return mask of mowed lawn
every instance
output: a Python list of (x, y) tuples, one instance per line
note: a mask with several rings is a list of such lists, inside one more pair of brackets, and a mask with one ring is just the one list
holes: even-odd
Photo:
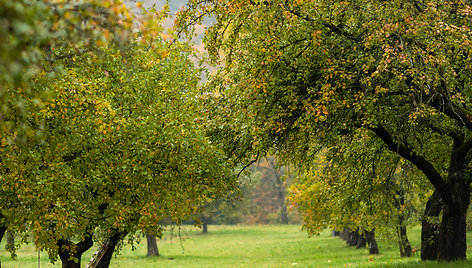
[[(419, 253), (410, 258), (400, 258), (398, 249), (396, 245), (383, 240), (378, 241), (381, 254), (371, 256), (366, 249), (357, 249), (346, 246), (344, 241), (336, 237), (331, 237), (331, 231), (325, 231), (321, 235), (308, 238), (307, 234), (297, 225), (212, 226), (207, 234), (201, 234), (198, 228), (191, 226), (183, 226), (179, 237), (177, 228), (172, 233), (168, 231), (166, 236), (158, 242), (161, 257), (146, 258), (146, 240), (142, 240), (133, 252), (131, 246), (125, 246), (122, 250), (120, 255), (112, 259), (111, 267), (472, 267), (472, 261), (464, 261), (452, 263), (420, 262)], [(34, 249), (34, 245), (24, 245), (18, 252), (18, 257), (16, 261), (11, 260), (8, 253), (3, 250), (4, 242), (0, 256), (3, 268), (16, 267), (38, 267), (38, 254)], [(420, 229), (416, 228), (410, 231), (410, 239), (414, 248), (420, 248)], [(46, 252), (41, 252), (41, 267), (60, 267), (60, 261), (54, 265), (48, 262)], [(84, 268), (95, 248), (86, 253), (81, 262)], [(472, 241), (468, 239), (469, 246), (468, 255), (472, 255)]]

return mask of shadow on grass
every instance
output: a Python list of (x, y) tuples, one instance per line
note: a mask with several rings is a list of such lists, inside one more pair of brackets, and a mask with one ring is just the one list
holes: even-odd
[[(445, 268), (451, 267), (468, 268), (472, 267), (472, 261), (468, 260), (463, 260), (452, 262), (446, 262), (428, 261), (414, 260), (402, 259), (398, 259), (400, 260), (395, 260), (391, 262), (385, 263), (377, 263), (373, 262), (365, 267), (375, 267), (404, 268), (440, 268), (447, 267)], [(364, 267), (363, 265), (358, 267)]]

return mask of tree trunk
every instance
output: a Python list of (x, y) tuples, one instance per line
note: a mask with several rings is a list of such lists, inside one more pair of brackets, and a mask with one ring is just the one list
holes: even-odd
[(271, 159), (268, 161), (273, 170), (276, 180), (276, 185), (278, 197), (280, 212), (280, 218), (281, 224), (288, 224), (288, 215), (287, 208), (285, 202), (285, 193), (286, 191), (285, 186), (281, 178), (283, 174), (283, 170), (279, 172), (276, 167), (274, 162), (273, 159)]
[(7, 242), (6, 241), (5, 249), (11, 252), (14, 252), (15, 250), (15, 235), (12, 231), (8, 230), (7, 230), (6, 234), (6, 238)]
[[(398, 228), (397, 226), (397, 231), (399, 242), (400, 253), (401, 257), (410, 257), (412, 254), (412, 249), (409, 241), (407, 235), (407, 229), (405, 225), (401, 223), (401, 224)], [(403, 218), (402, 215), (401, 218)]]
[(146, 235), (147, 243), (147, 255), (148, 257), (155, 256), (159, 256), (159, 252), (158, 249), (156, 236), (152, 235)]
[(59, 248), (59, 256), (61, 260), (63, 268), (81, 268), (81, 257), (83, 253), (93, 246), (92, 234), (87, 233), (84, 240), (76, 244), (66, 239), (63, 239), (56, 242)]
[(354, 230), (356, 231), (351, 231), (349, 239), (347, 242), (349, 245), (350, 246), (356, 246), (358, 243), (358, 239), (359, 241), (360, 236), (358, 232), (358, 230)]
[(0, 242), (2, 241), (3, 237), (3, 236), (5, 233), (7, 229), (6, 226), (2, 226), (4, 225), (0, 226)]
[(340, 235), (341, 238), (346, 241), (346, 243), (350, 246), (356, 246), (356, 248), (365, 248), (367, 244), (368, 245), (370, 254), (379, 254), (379, 251), (378, 246), (376, 242), (375, 236), (375, 232), (374, 230), (370, 231), (366, 231), (363, 235), (360, 234), (358, 229), (354, 231), (350, 230), (350, 228), (346, 227), (344, 229)]
[(340, 237), (345, 241), (347, 241), (349, 239), (350, 233), (350, 229), (347, 227), (345, 227), (341, 233)]
[(428, 200), (425, 207), (424, 216), (422, 220), (421, 243), (421, 260), (425, 261), (428, 260), (438, 260), (439, 230), (439, 225), (438, 225), (440, 213), (442, 210), (443, 204), (439, 194), (436, 190)]
[(282, 204), (281, 207), (281, 224), (288, 224), (289, 222), (287, 208), (285, 204)]
[(470, 201), (470, 192), (469, 187), (465, 185), (461, 185), (462, 189), (457, 189), (455, 194), (451, 196), (452, 201), (444, 202), (442, 219), (439, 231), (439, 252), (438, 259), (441, 260), (452, 261), (460, 259), (466, 259), (466, 252), (467, 248), (466, 237), (466, 217), (467, 209)]
[[(435, 169), (434, 165), (421, 156), (417, 154), (405, 144), (397, 143), (389, 132), (383, 126), (379, 125), (372, 129), (378, 137), (382, 139), (391, 151), (397, 153), (413, 163), (427, 176), (429, 180), (441, 196), (443, 203), (443, 214), (439, 231), (439, 240), (438, 260), (454, 261), (460, 259), (466, 259), (466, 252), (467, 248), (466, 239), (466, 214), (470, 199), (470, 183), (464, 174), (469, 163), (466, 159), (467, 155), (472, 148), (472, 140), (466, 141), (463, 135), (459, 135), (453, 139), (453, 144), (449, 164), (447, 180)], [(446, 106), (450, 109), (452, 106)]]
[(405, 213), (402, 209), (405, 205), (405, 190), (403, 186), (403, 178), (406, 178), (406, 172), (411, 169), (409, 164), (404, 164), (403, 167), (398, 163), (398, 167), (402, 168), (402, 174), (400, 178), (398, 188), (396, 191), (396, 197), (394, 197), (394, 202), (396, 209), (400, 212), (398, 216), (398, 225), (396, 226), (398, 242), (401, 257), (410, 257), (412, 253), (412, 249), (409, 241), (407, 235), (407, 228), (405, 222), (405, 217), (406, 217)]
[(208, 224), (205, 220), (205, 222), (203, 222), (202, 227), (202, 233), (208, 233)]
[(359, 236), (357, 241), (356, 248), (365, 248), (367, 244), (365, 237), (361, 236)]
[(353, 246), (353, 242), (355, 238), (356, 234), (354, 231), (349, 228), (348, 231), (348, 232), (346, 236), (346, 240), (345, 240), (347, 245), (352, 246)]
[(86, 267), (95, 268), (108, 268), (110, 264), (116, 245), (125, 237), (127, 233), (116, 230), (111, 237), (106, 240), (94, 255), (89, 263)]
[(376, 242), (375, 235), (375, 231), (373, 230), (365, 233), (367, 244), (368, 242), (369, 248), (369, 253), (372, 254), (379, 254), (379, 251), (378, 246)]
[[(448, 172), (448, 178), (446, 186), (448, 196), (441, 196), (443, 201), (443, 213), (439, 233), (439, 251), (438, 260), (452, 261), (460, 259), (466, 259), (466, 252), (467, 248), (466, 237), (466, 215), (470, 200), (470, 183), (466, 181), (464, 174), (466, 163), (466, 154), (460, 151), (461, 147), (455, 143), (453, 149), (451, 156), (450, 164)], [(444, 189), (441, 193), (445, 193)]]
[(367, 244), (366, 238), (364, 233), (364, 235), (361, 235), (358, 230), (357, 233), (357, 238), (356, 245), (355, 243), (356, 248), (365, 248)]

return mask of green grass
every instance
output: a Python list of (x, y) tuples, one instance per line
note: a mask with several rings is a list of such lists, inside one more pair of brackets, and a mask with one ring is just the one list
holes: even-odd
[[(200, 230), (194, 227), (184, 226), (181, 232), (181, 238), (174, 236), (168, 235), (158, 242), (161, 257), (146, 258), (146, 244), (144, 239), (133, 252), (130, 245), (122, 249), (121, 255), (112, 259), (111, 267), (258, 267), (472, 267), (472, 262), (466, 261), (452, 263), (420, 262), (418, 254), (410, 258), (399, 258), (399, 251), (395, 245), (382, 240), (378, 241), (381, 254), (371, 256), (366, 249), (358, 249), (347, 247), (341, 239), (331, 237), (330, 232), (326, 231), (319, 236), (308, 238), (306, 233), (301, 230), (300, 226), (292, 225), (285, 226), (271, 225), (260, 225), (256, 226), (209, 226), (209, 233), (204, 235), (200, 234)], [(11, 260), (3, 249), (0, 253), (3, 268), (18, 267), (37, 267), (38, 254), (34, 250), (34, 246), (30, 244), (22, 247), (18, 252), (18, 257), (16, 261)], [(415, 228), (410, 232), (409, 237), (414, 248), (420, 248), (420, 228)], [(60, 267), (60, 262), (53, 265), (48, 262), (46, 254), (41, 252), (41, 267)], [(85, 253), (82, 262), (84, 268), (95, 248)], [(472, 255), (472, 247), (469, 246), (468, 255)], [(468, 244), (472, 245), (470, 238)]]

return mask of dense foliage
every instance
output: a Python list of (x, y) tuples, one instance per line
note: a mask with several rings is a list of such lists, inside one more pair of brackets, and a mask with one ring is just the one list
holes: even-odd
[[(12, 53), (10, 58), (5, 57), (3, 66), (18, 65), (21, 70), (1, 78), (3, 110), (0, 155), (0, 171), (1, 191), (0, 208), (2, 236), (6, 228), (23, 237), (18, 243), (25, 242), (32, 233), (37, 249), (47, 250), (52, 261), (60, 257), (64, 267), (80, 266), (80, 255), (96, 242), (107, 242), (108, 251), (99, 267), (107, 266), (114, 249), (127, 234), (131, 242), (139, 232), (160, 235), (163, 220), (169, 218), (178, 223), (193, 213), (203, 204), (234, 190), (235, 180), (229, 160), (222, 151), (205, 136), (204, 126), (208, 116), (202, 98), (199, 83), (201, 73), (192, 60), (193, 50), (188, 44), (165, 41), (159, 24), (165, 13), (143, 10), (139, 18), (133, 18), (122, 3), (107, 1), (27, 1), (19, 2), (1, 1), (6, 7), (23, 12), (13, 19), (4, 18), (13, 27), (23, 27), (18, 20), (26, 19), (34, 21), (43, 15), (51, 22), (43, 28), (40, 24), (27, 28), (28, 36), (6, 31), (12, 44), (3, 44), (2, 53)], [(34, 38), (35, 31), (44, 32), (44, 41), (22, 41), (22, 38)], [(18, 50), (31, 54), (16, 57)], [(38, 8), (38, 13), (28, 13), (31, 8)], [(22, 56), (36, 60), (25, 62)]]
[(185, 30), (203, 17), (210, 16), (217, 20), (207, 30), (205, 39), (211, 62), (224, 67), (214, 76), (211, 85), (222, 112), (214, 134), (227, 142), (227, 150), (238, 156), (276, 154), (300, 166), (309, 167), (320, 146), (330, 147), (339, 143), (347, 142), (359, 132), (367, 132), (369, 136), (375, 136), (382, 142), (381, 150), (389, 150), (415, 165), (425, 175), (444, 203), (436, 258), (450, 260), (466, 257), (465, 216), (470, 197), (470, 150), (472, 146), (471, 132), (472, 128), (470, 95), (471, 5), (462, 1), (296, 1), (252, 1), (238, 0), (208, 1), (189, 1), (188, 8), (180, 13), (179, 26)]

